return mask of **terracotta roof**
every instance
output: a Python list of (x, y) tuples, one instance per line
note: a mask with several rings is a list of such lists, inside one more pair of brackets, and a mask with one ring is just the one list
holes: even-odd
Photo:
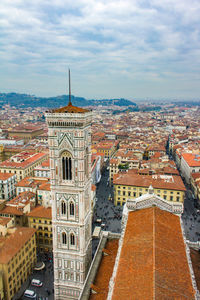
[(0, 217), (0, 225), (4, 226), (9, 223), (10, 220), (12, 220), (12, 218), (6, 217)]
[(32, 217), (38, 217), (43, 218), (52, 219), (52, 211), (51, 207), (46, 208), (42, 206), (38, 206), (34, 208), (31, 212), (27, 214), (27, 216)]
[(72, 104), (68, 104), (67, 106), (60, 108), (54, 109), (50, 112), (55, 113), (85, 113), (90, 111), (91, 110), (81, 108), (79, 107), (73, 106)]
[(152, 207), (128, 213), (129, 214), (120, 256), (119, 263), (115, 279), (115, 283), (113, 293), (112, 300), (125, 299), (179, 299), (195, 299), (195, 292), (192, 285), (190, 272), (186, 255), (186, 251), (183, 239), (179, 217), (166, 211), (160, 209), (156, 207)]
[(198, 155), (190, 153), (182, 153), (182, 156), (187, 163), (190, 167), (200, 167), (200, 155)]
[(36, 195), (35, 193), (28, 191), (24, 191), (14, 198), (6, 203), (7, 206), (14, 205), (18, 205), (19, 203), (23, 203), (25, 205), (32, 199), (34, 198), (35, 200)]
[(50, 182), (46, 182), (48, 183), (43, 183), (39, 186), (38, 190), (42, 190), (51, 191), (51, 189)]
[(6, 180), (11, 177), (15, 175), (14, 173), (4, 173), (0, 172), (0, 180), (4, 180), (2, 181)]
[(0, 263), (5, 264), (9, 262), (12, 258), (12, 257), (16, 255), (20, 249), (24, 246), (27, 241), (31, 239), (31, 237), (35, 234), (36, 230), (36, 229), (24, 227), (18, 227), (12, 230), (15, 232), (8, 234), (4, 237), (0, 237)]
[[(17, 168), (25, 168), (32, 164), (38, 160), (48, 155), (44, 153), (40, 153), (28, 152), (25, 151), (18, 154), (17, 154), (9, 159), (4, 161), (0, 163), (0, 167)], [(18, 158), (18, 161), (14, 161), (12, 160), (16, 158)]]
[(37, 177), (38, 178), (30, 177), (26, 177), (20, 181), (16, 184), (16, 187), (29, 187), (33, 188), (35, 187), (39, 187), (43, 184), (49, 182), (49, 180), (50, 179), (46, 178), (41, 177), (43, 178)]
[(151, 185), (155, 188), (160, 189), (177, 190), (182, 191), (186, 191), (186, 189), (180, 176), (175, 176), (169, 175), (171, 176), (165, 175), (146, 175), (134, 174), (133, 172), (129, 172), (127, 173), (122, 173), (114, 174), (113, 179), (113, 184), (131, 186), (145, 187), (149, 187)]
[(191, 177), (195, 180), (195, 179), (199, 179), (200, 177), (200, 172), (196, 172), (198, 173), (191, 173)]
[(195, 277), (198, 290), (200, 291), (200, 255), (199, 251), (198, 251), (194, 249), (190, 248), (190, 255), (192, 263), (194, 273)]
[(0, 209), (0, 214), (4, 214), (15, 215), (21, 216), (23, 215), (23, 211), (21, 211), (16, 207), (11, 206), (8, 206), (4, 207), (1, 211)]
[[(106, 300), (107, 298), (108, 291), (109, 287), (109, 282), (112, 275), (118, 248), (118, 244), (119, 240), (117, 239), (110, 239), (106, 244), (104, 251), (104, 252), (109, 255), (103, 255), (102, 258), (95, 280), (91, 287), (91, 289), (92, 289), (98, 293), (96, 294), (91, 294), (89, 300)], [(123, 298), (124, 297), (120, 298), (123, 299)]]

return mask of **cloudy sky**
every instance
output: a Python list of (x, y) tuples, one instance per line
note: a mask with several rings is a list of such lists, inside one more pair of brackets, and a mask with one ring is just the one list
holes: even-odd
[(200, 98), (200, 0), (194, 0), (73, 0), (0, 0), (0, 92), (16, 92), (34, 94), (38, 96), (53, 96), (67, 93), (67, 71), (69, 66), (71, 70), (72, 94), (89, 98), (116, 98), (123, 97), (131, 99), (139, 98), (143, 99), (170, 98), (187, 99)]

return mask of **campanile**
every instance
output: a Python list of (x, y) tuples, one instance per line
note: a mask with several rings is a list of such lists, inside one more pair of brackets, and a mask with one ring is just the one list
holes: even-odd
[(67, 106), (52, 110), (46, 113), (46, 120), (48, 127), (48, 133), (50, 164), (52, 203), (52, 219), (53, 241), (54, 273), (54, 288), (55, 300), (78, 299), (81, 290), (91, 261), (91, 219), (92, 215), (91, 208), (91, 128), (92, 112), (89, 110), (73, 106), (69, 96), (69, 102)]

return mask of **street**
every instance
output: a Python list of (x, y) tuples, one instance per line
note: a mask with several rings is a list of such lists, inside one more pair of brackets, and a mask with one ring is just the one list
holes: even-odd
[(184, 213), (182, 214), (182, 218), (184, 226), (185, 233), (186, 235), (186, 239), (187, 239), (193, 242), (200, 241), (200, 216), (198, 208), (197, 200), (195, 200), (189, 186), (186, 185), (187, 191), (186, 190), (186, 195), (184, 203)]
[[(35, 291), (37, 295), (37, 300), (52, 300), (54, 299), (53, 280), (54, 276), (53, 275), (53, 267), (52, 260), (46, 259), (45, 255), (41, 255), (40, 258), (44, 261), (46, 268), (40, 271), (33, 271), (33, 273), (29, 276), (28, 280), (24, 282), (21, 288), (18, 292), (14, 297), (13, 300), (24, 300), (31, 299), (24, 296), (24, 291), (27, 289)], [(33, 279), (38, 279), (44, 284), (40, 287), (32, 286), (30, 281)]]
[[(94, 219), (93, 227), (94, 229), (94, 226), (100, 226), (96, 220), (101, 219), (102, 221), (101, 223), (106, 225), (101, 227), (103, 228), (101, 229), (105, 230), (119, 233), (121, 230), (121, 218), (123, 207), (118, 207), (114, 206), (113, 201), (113, 188), (108, 185), (109, 175), (109, 171), (107, 170), (106, 169), (102, 175), (101, 181), (98, 183), (96, 191), (97, 202), (94, 210), (94, 214), (93, 221)], [(108, 200), (110, 195), (112, 198), (112, 200)]]

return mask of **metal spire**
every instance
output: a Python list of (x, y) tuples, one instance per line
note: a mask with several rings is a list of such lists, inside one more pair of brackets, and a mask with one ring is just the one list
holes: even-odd
[(69, 71), (69, 76), (68, 74), (69, 78), (69, 100), (68, 105), (72, 105), (71, 100), (71, 87), (70, 74), (70, 68)]

